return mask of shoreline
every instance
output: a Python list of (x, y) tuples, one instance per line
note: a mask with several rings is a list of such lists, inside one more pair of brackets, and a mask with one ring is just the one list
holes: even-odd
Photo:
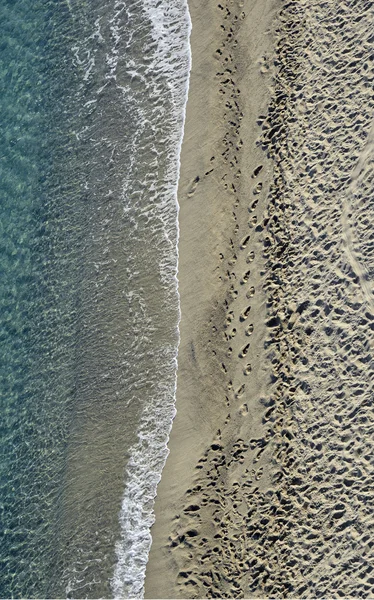
[[(180, 342), (178, 360), (176, 412), (168, 446), (170, 450), (158, 489), (155, 507), (156, 520), (152, 530), (152, 544), (146, 573), (145, 598), (204, 597), (203, 577), (198, 581), (189, 573), (199, 568), (199, 554), (213, 551), (217, 526), (211, 520), (217, 518), (212, 510), (219, 486), (224, 493), (221, 477), (213, 479), (206, 466), (215, 467), (219, 448), (232, 448), (243, 439), (254, 436), (261, 426), (260, 415), (264, 411), (259, 402), (265, 383), (261, 348), (265, 334), (265, 300), (261, 291), (262, 252), (260, 239), (252, 234), (255, 218), (261, 219), (272, 169), (256, 144), (261, 129), (256, 122), (258, 115), (266, 110), (270, 79), (263, 56), (271, 50), (270, 26), (275, 12), (275, 1), (227, 1), (209, 7), (190, 0), (192, 60), (179, 181), (179, 290), (181, 302)], [(235, 478), (243, 468), (242, 461), (234, 458), (230, 474)], [(236, 593), (233, 579), (224, 585), (229, 593)], [(214, 589), (214, 574), (204, 588)], [(245, 386), (253, 388), (248, 402)], [(230, 320), (239, 320), (239, 327), (229, 324)], [(193, 550), (188, 538), (200, 549)], [(248, 198), (257, 208), (250, 208)]]
[(374, 592), (369, 562), (372, 558), (370, 499), (373, 495), (373, 382), (374, 362), (372, 333), (374, 329), (372, 220), (374, 197), (372, 116), (374, 103), (368, 94), (372, 84), (369, 66), (372, 62), (372, 4), (362, 1), (358, 18), (356, 3), (337, 7), (323, 1), (312, 4), (227, 0), (209, 9), (191, 0), (192, 32), (192, 69), (179, 191), (180, 213), (180, 249), (181, 335), (177, 389), (177, 413), (170, 439), (170, 452), (158, 491), (153, 539), (146, 579), (146, 598), (183, 598), (366, 597)]

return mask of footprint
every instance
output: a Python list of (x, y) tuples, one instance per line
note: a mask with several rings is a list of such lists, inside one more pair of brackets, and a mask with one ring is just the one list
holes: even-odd
[(244, 284), (248, 282), (250, 275), (251, 271), (249, 269), (243, 276), (240, 282), (242, 284)]
[(241, 249), (245, 249), (250, 239), (250, 235), (248, 235), (242, 239), (240, 246)]
[(225, 322), (225, 327), (228, 327), (231, 323), (233, 321), (234, 317), (233, 311), (231, 311), (227, 314)]
[(255, 257), (255, 255), (254, 251), (252, 251), (247, 255), (246, 260), (246, 262), (249, 263), (253, 261)]
[(249, 299), (253, 297), (255, 293), (255, 288), (253, 286), (247, 291), (246, 295), (247, 299)]
[(257, 177), (262, 170), (263, 169), (263, 165), (259, 165), (254, 171), (251, 177), (253, 179)]
[(261, 192), (263, 187), (263, 183), (261, 182), (259, 182), (256, 186), (253, 191), (253, 195), (257, 195)]
[(238, 358), (244, 358), (247, 354), (250, 347), (250, 342), (243, 347), (238, 356), (240, 357)]
[(251, 309), (251, 308), (250, 304), (241, 314), (240, 316), (240, 320), (241, 322), (245, 321), (248, 317), (249, 313)]
[(198, 184), (200, 180), (200, 176), (196, 176), (189, 188), (188, 193), (188, 197), (192, 197), (195, 192)]
[(255, 215), (251, 217), (248, 221), (248, 227), (252, 228), (253, 227), (257, 224), (257, 216)]
[(245, 389), (245, 384), (242, 384), (238, 390), (237, 390), (235, 394), (235, 398), (239, 398), (243, 396)]
[(248, 376), (250, 372), (251, 374), (252, 368), (251, 364), (247, 364), (245, 368), (243, 370), (243, 374), (246, 376)]
[(199, 511), (200, 511), (200, 507), (201, 506), (192, 504), (193, 505), (190, 505), (185, 508), (184, 507), (184, 512), (195, 513)]
[(238, 295), (238, 291), (234, 289), (234, 286), (232, 285), (229, 290), (229, 292), (232, 298), (236, 298)]

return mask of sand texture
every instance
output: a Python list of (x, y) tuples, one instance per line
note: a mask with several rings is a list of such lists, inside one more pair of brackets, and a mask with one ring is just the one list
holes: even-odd
[(145, 593), (145, 598), (369, 598), (374, 596), (373, 518), (374, 408), (373, 397), (374, 261), (373, 206), (374, 202), (373, 47), (374, 4), (365, 0), (302, 0), (286, 2), (275, 0), (225, 0), (209, 3), (189, 0), (192, 22), (192, 68), (179, 191), (180, 213), (180, 249), (181, 339), (178, 368), (177, 412), (170, 439), (170, 453), (159, 485)]

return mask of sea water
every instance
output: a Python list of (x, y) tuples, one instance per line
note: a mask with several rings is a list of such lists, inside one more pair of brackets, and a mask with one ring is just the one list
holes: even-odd
[(179, 311), (177, 284), (177, 186), (190, 61), (189, 39), (190, 21), (185, 0), (0, 0), (0, 120), (0, 395), (1, 399), (0, 474), (0, 597), (54, 598), (141, 597), (150, 542), (153, 501), (167, 451), (166, 445), (174, 410)]

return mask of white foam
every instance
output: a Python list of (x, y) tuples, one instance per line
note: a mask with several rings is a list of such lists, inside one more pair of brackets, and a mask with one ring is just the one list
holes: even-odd
[[(153, 507), (157, 488), (168, 453), (167, 445), (171, 427), (175, 414), (175, 407), (178, 331), (175, 344), (164, 349), (160, 361), (169, 371), (155, 392), (152, 403), (145, 408), (138, 431), (138, 441), (130, 450), (131, 457), (127, 469), (127, 479), (120, 516), (121, 537), (116, 546), (117, 561), (111, 585), (115, 598), (142, 598), (144, 593), (144, 581), (151, 541), (150, 529), (154, 521)], [(148, 81), (153, 88), (150, 93), (157, 95), (158, 79), (167, 80), (174, 113), (175, 128), (166, 141), (170, 148), (169, 162), (163, 191), (158, 193), (150, 186), (152, 201), (158, 217), (163, 223), (163, 240), (170, 248), (170, 252), (165, 252), (164, 264), (160, 266), (160, 277), (179, 299), (177, 278), (178, 252), (177, 244), (179, 236), (177, 190), (180, 168), (180, 155), (185, 119), (185, 112), (188, 92), (191, 57), (189, 42), (191, 22), (186, 0), (162, 0), (156, 4), (153, 0), (142, 0), (144, 13), (152, 25), (152, 60), (143, 70), (131, 63), (129, 71)], [(170, 224), (170, 213), (166, 208), (174, 204), (174, 223)], [(117, 57), (112, 53), (112, 68)], [(170, 225), (175, 229), (175, 236), (170, 233)]]

